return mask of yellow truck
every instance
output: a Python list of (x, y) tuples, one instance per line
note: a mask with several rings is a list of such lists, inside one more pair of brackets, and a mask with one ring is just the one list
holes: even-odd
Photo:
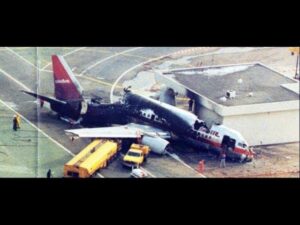
[(64, 166), (64, 177), (71, 177), (86, 178), (90, 177), (97, 171), (101, 169), (106, 167), (111, 160), (116, 157), (120, 145), (117, 142), (105, 140), (95, 140), (86, 147), (77, 155), (67, 163)]
[(130, 167), (138, 167), (145, 162), (150, 151), (150, 147), (145, 145), (133, 144), (132, 144), (129, 150), (126, 154), (123, 159), (123, 166)]

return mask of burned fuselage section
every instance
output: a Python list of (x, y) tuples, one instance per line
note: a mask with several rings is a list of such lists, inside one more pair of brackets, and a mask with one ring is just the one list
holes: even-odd
[(116, 103), (114, 104), (89, 102), (87, 110), (86, 113), (82, 115), (82, 122), (80, 122), (84, 125), (95, 126), (103, 125), (120, 124), (126, 124), (130, 121), (126, 114), (123, 104)]
[(166, 129), (170, 131), (178, 136), (184, 136), (195, 133), (199, 129), (204, 127), (206, 128), (205, 122), (199, 119), (193, 114), (182, 109), (176, 107), (153, 99), (133, 93), (129, 91), (125, 93), (123, 100), (125, 109), (127, 115), (133, 119), (137, 119), (149, 124), (160, 127)]

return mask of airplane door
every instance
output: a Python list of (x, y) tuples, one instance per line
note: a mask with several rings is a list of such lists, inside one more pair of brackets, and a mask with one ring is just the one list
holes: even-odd
[(236, 140), (229, 137), (230, 136), (224, 135), (221, 146), (222, 148), (227, 147), (227, 148), (230, 147), (233, 149), (235, 148)]

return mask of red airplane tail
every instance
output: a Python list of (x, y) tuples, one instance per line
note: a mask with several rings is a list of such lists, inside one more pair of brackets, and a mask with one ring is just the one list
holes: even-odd
[(75, 100), (81, 101), (83, 98), (82, 94), (83, 90), (79, 83), (76, 79), (72, 71), (62, 56), (54, 55), (52, 57), (53, 74), (54, 78), (55, 96), (56, 99), (66, 101), (77, 101)]

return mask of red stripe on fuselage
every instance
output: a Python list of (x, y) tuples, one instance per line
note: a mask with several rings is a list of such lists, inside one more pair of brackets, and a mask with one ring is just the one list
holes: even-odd
[[(250, 151), (236, 147), (235, 147), (233, 151), (235, 153), (239, 154), (252, 155), (252, 153)], [(214, 147), (219, 148), (221, 148), (221, 143), (210, 140), (203, 138), (201, 139), (208, 144), (209, 144)]]

